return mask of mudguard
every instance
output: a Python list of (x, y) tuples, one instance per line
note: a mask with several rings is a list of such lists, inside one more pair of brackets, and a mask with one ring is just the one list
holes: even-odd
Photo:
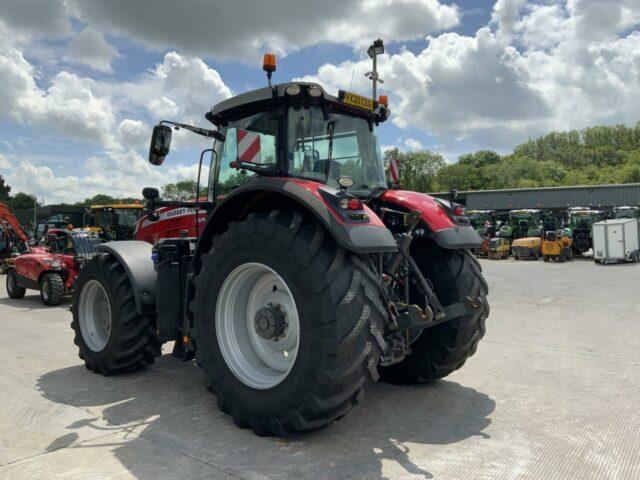
[(152, 257), (152, 245), (146, 242), (133, 240), (131, 241), (115, 241), (102, 244), (96, 247), (96, 252), (108, 253), (114, 255), (119, 262), (124, 268), (133, 290), (137, 313), (144, 314), (153, 313), (156, 308), (156, 274)]
[[(392, 252), (397, 250), (396, 240), (377, 215), (365, 204), (364, 211), (367, 216), (366, 220), (353, 221), (338, 211), (329, 200), (337, 190), (317, 182), (294, 178), (263, 178), (259, 177), (228, 194), (211, 214), (204, 229), (202, 238), (206, 239), (225, 230), (228, 223), (242, 217), (248, 212), (256, 209), (260, 202), (278, 198), (285, 209), (287, 203), (292, 205), (296, 203), (310, 211), (327, 229), (339, 244), (348, 250), (361, 254), (375, 252)], [(203, 242), (199, 242), (199, 249)]]
[(429, 234), (439, 246), (449, 249), (478, 248), (482, 247), (482, 239), (471, 225), (457, 221), (453, 215), (444, 208), (449, 202), (439, 201), (429, 195), (423, 193), (400, 190), (387, 190), (377, 198), (387, 204), (399, 206), (408, 211), (417, 210), (421, 211), (421, 219), (427, 228)]

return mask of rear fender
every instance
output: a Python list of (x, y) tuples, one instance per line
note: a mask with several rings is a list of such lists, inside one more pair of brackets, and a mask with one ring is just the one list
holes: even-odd
[(376, 252), (392, 252), (397, 250), (397, 244), (393, 236), (380, 219), (369, 207), (365, 205), (366, 220), (351, 221), (335, 209), (329, 200), (336, 191), (328, 186), (313, 181), (290, 178), (258, 178), (235, 190), (220, 202), (210, 216), (204, 229), (196, 254), (196, 258), (204, 251), (209, 250), (213, 236), (225, 231), (230, 223), (245, 218), (250, 213), (277, 209), (296, 208), (305, 210), (314, 216), (322, 223), (337, 242), (346, 249), (361, 254)]
[(430, 236), (442, 248), (452, 249), (480, 248), (482, 244), (482, 239), (471, 225), (460, 218), (453, 217), (444, 207), (442, 203), (431, 196), (423, 193), (400, 190), (387, 190), (377, 199), (389, 205), (399, 207), (406, 211), (420, 210), (421, 214), (421, 221), (427, 230), (426, 235)]
[(130, 240), (132, 241), (117, 241), (101, 244), (96, 247), (96, 252), (101, 253), (107, 253), (113, 255), (123, 267), (132, 286), (136, 307), (137, 314), (146, 314), (153, 313), (156, 309), (156, 274), (152, 257), (152, 245), (143, 241)]

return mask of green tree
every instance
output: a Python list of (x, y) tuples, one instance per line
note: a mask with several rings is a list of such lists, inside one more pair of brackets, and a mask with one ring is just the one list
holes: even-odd
[(10, 197), (11, 187), (7, 184), (6, 184), (5, 180), (1, 174), (0, 176), (0, 202), (6, 203), (9, 201)]
[(446, 164), (444, 158), (439, 154), (431, 152), (427, 150), (421, 150), (409, 152), (400, 152), (396, 147), (389, 150), (384, 154), (387, 161), (394, 157), (398, 161), (399, 165), (399, 179), (402, 187), (408, 190), (423, 192), (429, 192), (437, 189), (437, 174)]
[[(170, 200), (187, 201), (185, 200), (196, 199), (197, 182), (194, 180), (186, 180), (167, 184), (162, 187), (162, 198)], [(206, 186), (200, 186), (200, 193), (201, 196), (207, 192)]]
[(22, 209), (31, 209), (34, 207), (34, 203), (37, 204), (37, 198), (33, 195), (27, 194), (23, 192), (19, 192), (12, 196), (8, 202), (10, 207), (17, 210)]

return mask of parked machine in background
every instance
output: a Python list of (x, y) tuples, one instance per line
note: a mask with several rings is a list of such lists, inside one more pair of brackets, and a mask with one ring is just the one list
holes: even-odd
[(469, 211), (466, 211), (465, 215), (469, 220), (472, 226), (482, 239), (482, 246), (473, 252), (478, 256), (487, 256), (489, 253), (489, 243), (490, 239), (494, 238), (497, 232), (496, 225), (495, 211), (491, 210), (473, 210)]
[(139, 203), (132, 203), (130, 204), (93, 205), (86, 210), (83, 219), (83, 228), (88, 231), (96, 233), (103, 239), (108, 241), (123, 240), (133, 240), (137, 221), (143, 216), (143, 205)]
[(515, 260), (528, 259), (537, 260), (541, 257), (541, 251), (542, 241), (541, 237), (522, 237), (514, 240), (511, 244), (511, 251)]
[(560, 264), (573, 259), (572, 240), (568, 233), (565, 230), (559, 229), (546, 231), (542, 239), (541, 250), (543, 261), (547, 262), (551, 260), (557, 260)]
[(581, 255), (589, 251), (593, 247), (592, 225), (604, 219), (604, 212), (583, 207), (573, 207), (568, 210), (568, 214), (569, 222), (568, 227), (572, 240), (572, 248), (575, 255)]
[(635, 218), (618, 218), (601, 221), (593, 224), (593, 258), (596, 263), (612, 263), (629, 261), (636, 263), (640, 260), (639, 237), (640, 233), (639, 228), (639, 220)]
[(542, 219), (542, 211), (538, 209), (518, 209), (509, 212), (509, 218), (507, 223), (501, 226), (497, 235), (504, 238), (508, 238), (512, 240), (528, 237), (539, 237), (543, 234)]
[(505, 259), (509, 258), (511, 246), (509, 238), (498, 237), (494, 237), (490, 239), (486, 239), (487, 245), (487, 255), (489, 259)]
[(640, 208), (636, 206), (621, 206), (613, 208), (613, 218), (616, 219), (632, 218), (636, 219), (640, 218)]
[(42, 301), (47, 306), (59, 305), (63, 297), (72, 291), (75, 279), (85, 261), (92, 257), (96, 247), (102, 242), (96, 234), (57, 229), (50, 229), (43, 244), (46, 250), (41, 248), (18, 256), (8, 270), (6, 281), (6, 287), (9, 297), (13, 299), (23, 298), (27, 289), (39, 290)]
[(28, 237), (25, 231), (21, 227), (19, 222), (8, 206), (0, 202), (0, 273), (7, 273), (8, 268), (15, 261), (15, 257), (30, 250), (28, 243)]

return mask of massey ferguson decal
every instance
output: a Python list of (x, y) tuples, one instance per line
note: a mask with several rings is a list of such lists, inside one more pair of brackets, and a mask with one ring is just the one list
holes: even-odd
[(260, 136), (258, 133), (237, 129), (237, 153), (239, 161), (247, 162), (260, 163), (261, 159), (260, 144)]
[[(181, 207), (158, 213), (158, 217), (157, 220), (152, 222), (145, 218), (142, 224), (142, 228), (149, 226), (163, 220), (173, 219), (175, 218), (187, 216), (195, 216), (196, 210), (192, 208)], [(207, 212), (204, 210), (199, 210), (198, 221), (202, 223), (206, 222)]]

